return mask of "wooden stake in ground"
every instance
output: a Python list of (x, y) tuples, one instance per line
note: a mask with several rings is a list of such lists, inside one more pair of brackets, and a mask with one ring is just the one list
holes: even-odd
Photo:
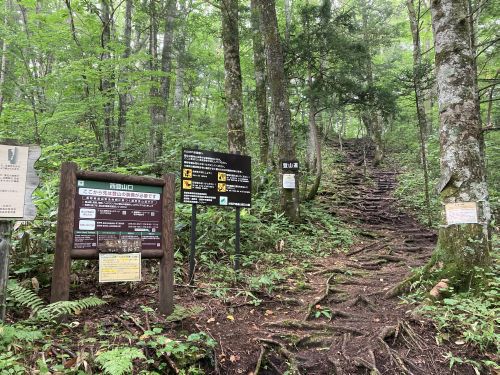
[(8, 276), (9, 262), (10, 244), (9, 239), (12, 226), (11, 221), (0, 221), (0, 321), (4, 322), (6, 310), (6, 299)]

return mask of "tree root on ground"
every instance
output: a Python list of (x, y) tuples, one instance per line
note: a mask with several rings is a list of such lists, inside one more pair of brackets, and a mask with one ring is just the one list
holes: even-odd
[[(288, 366), (287, 374), (292, 375), (300, 375), (301, 373), (299, 369), (299, 365), (296, 356), (291, 352), (281, 343), (275, 340), (268, 339), (264, 338), (257, 338), (262, 343), (272, 347), (287, 360)], [(262, 362), (263, 358), (261, 361)]]
[(377, 310), (376, 309), (374, 306), (374, 303), (367, 297), (363, 295), (359, 294), (353, 301), (350, 306), (354, 306), (358, 304), (358, 303), (362, 303), (369, 308), (372, 312)]
[(428, 262), (423, 268), (422, 270), (419, 270), (409, 277), (397, 284), (392, 288), (385, 294), (385, 298), (393, 298), (401, 295), (409, 291), (413, 283), (425, 278), (429, 273), (432, 267), (436, 264), (437, 260), (436, 252), (435, 251), (431, 258)]
[(254, 375), (258, 375), (262, 365), (264, 361), (264, 358), (267, 352), (268, 348), (266, 345), (261, 345), (260, 350), (260, 352), (255, 369), (253, 373)]
[(361, 336), (365, 333), (357, 329), (351, 327), (345, 326), (333, 325), (325, 323), (317, 323), (307, 322), (299, 320), (282, 320), (284, 321), (272, 322), (264, 323), (264, 326), (270, 327), (281, 328), (286, 328), (312, 330), (320, 330), (333, 332), (336, 331), (355, 334), (356, 335)]
[(308, 306), (307, 312), (305, 316), (304, 320), (308, 320), (311, 314), (314, 307), (315, 306), (322, 302), (325, 298), (327, 298), (330, 292), (330, 281), (334, 278), (335, 274), (332, 273), (328, 278), (325, 284), (325, 288), (324, 293), (317, 298), (311, 303)]

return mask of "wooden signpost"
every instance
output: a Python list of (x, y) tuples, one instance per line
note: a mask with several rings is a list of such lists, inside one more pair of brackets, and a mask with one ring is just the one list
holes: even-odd
[(223, 206), (231, 206), (236, 208), (235, 233), (235, 249), (234, 270), (239, 269), (240, 245), (240, 207), (251, 207), (251, 160), (249, 156), (194, 149), (184, 149), (182, 155), (182, 165), (181, 202), (192, 204), (191, 237), (191, 247), (189, 263), (189, 281), (191, 285), (194, 281), (196, 230), (196, 210), (197, 204)]
[(6, 293), (8, 278), (10, 245), (9, 240), (13, 221), (24, 221), (33, 220), (36, 215), (36, 208), (32, 201), (32, 193), (38, 185), (39, 179), (34, 168), (34, 164), (41, 154), (41, 150), (39, 146), (35, 145), (21, 145), (14, 141), (5, 141), (0, 141), (0, 321), (4, 321), (6, 309)]
[(160, 259), (159, 282), (159, 311), (167, 315), (173, 311), (174, 218), (175, 202), (175, 174), (165, 174), (162, 179), (147, 177), (78, 170), (77, 165), (71, 162), (62, 164), (56, 239), (56, 249), (52, 280), (51, 302), (69, 300), (71, 261), (78, 259), (100, 259), (100, 282), (135, 281), (140, 280), (140, 259)]

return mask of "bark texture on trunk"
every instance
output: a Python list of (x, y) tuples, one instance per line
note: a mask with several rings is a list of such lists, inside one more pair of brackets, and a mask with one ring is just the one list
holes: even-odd
[(313, 85), (312, 66), (310, 66), (308, 75), (309, 97), (308, 131), (308, 147), (307, 152), (308, 164), (308, 168), (314, 175), (314, 180), (312, 185), (306, 195), (306, 200), (312, 200), (317, 194), (320, 184), (322, 173), (322, 168), (321, 145), (318, 132), (318, 128), (316, 120), (316, 98), (314, 98), (313, 89)]
[(162, 114), (164, 118), (164, 123), (166, 120), (170, 96), (170, 92), (172, 69), (173, 42), (174, 38), (174, 31), (176, 19), (176, 0), (168, 0), (166, 4), (166, 11), (165, 26), (163, 38), (163, 43), (161, 61), (161, 69), (164, 75), (161, 78), (161, 95), (163, 103), (162, 110)]
[(228, 117), (227, 121), (228, 143), (229, 152), (238, 152), (245, 153), (246, 146), (242, 94), (242, 79), (240, 63), (238, 20), (238, 0), (221, 0), (221, 6), (222, 28), (222, 37), (224, 53), (225, 83), (225, 92)]
[(255, 98), (256, 102), (258, 120), (260, 159), (261, 164), (267, 166), (269, 154), (269, 132), (268, 113), (267, 102), (265, 62), (265, 51), (262, 39), (262, 35), (260, 27), (260, 19), (259, 10), (256, 3), (256, 0), (251, 0), (251, 11), (252, 33), (254, 60), (254, 71), (256, 86)]
[(443, 225), (439, 232), (437, 258), (444, 263), (443, 273), (457, 289), (466, 289), (478, 279), (474, 277), (476, 266), (482, 267), (490, 265), (491, 238), (490, 225), (491, 217), (481, 138), (481, 123), (478, 109), (474, 57), (470, 43), (470, 25), (468, 21), (468, 7), (465, 0), (432, 0), (431, 5), (432, 23), (435, 42), (436, 79), (438, 87), (438, 101), (440, 117), (440, 144), (441, 154), (440, 159), (441, 177), (438, 187), (443, 204), (457, 202), (477, 202), (479, 224), (465, 224)]
[[(292, 160), (296, 159), (295, 146), (292, 133), (291, 124), (291, 118), (287, 88), (287, 82), (284, 69), (284, 62), (282, 48), (279, 36), (275, 5), (275, 0), (258, 0), (259, 9), (261, 16), (261, 24), (266, 52), (268, 78), (272, 99), (274, 122), (277, 135), (278, 155), (280, 160)], [(299, 188), (297, 179), (296, 185), (296, 189), (281, 189), (280, 202), (281, 209), (290, 220), (296, 222), (300, 221), (299, 204)], [(280, 177), (279, 182), (282, 187), (282, 175), (280, 171)]]

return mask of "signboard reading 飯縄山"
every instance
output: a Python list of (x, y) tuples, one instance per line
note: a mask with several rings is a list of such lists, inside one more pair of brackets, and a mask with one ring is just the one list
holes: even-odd
[(139, 252), (143, 249), (161, 249), (161, 227), (162, 219), (161, 200), (162, 188), (158, 186), (153, 186), (86, 180), (77, 180), (77, 187), (75, 199), (74, 240), (73, 249), (98, 249), (103, 252), (113, 252), (113, 248), (120, 248), (122, 252)]
[(29, 147), (9, 145), (0, 145), (0, 218), (23, 218), (24, 214), (25, 195), (28, 164), (28, 159)]
[(225, 206), (246, 207), (251, 207), (251, 159), (249, 156), (208, 151), (198, 150), (184, 149), (182, 156), (182, 167), (181, 202), (185, 203), (196, 204)]

